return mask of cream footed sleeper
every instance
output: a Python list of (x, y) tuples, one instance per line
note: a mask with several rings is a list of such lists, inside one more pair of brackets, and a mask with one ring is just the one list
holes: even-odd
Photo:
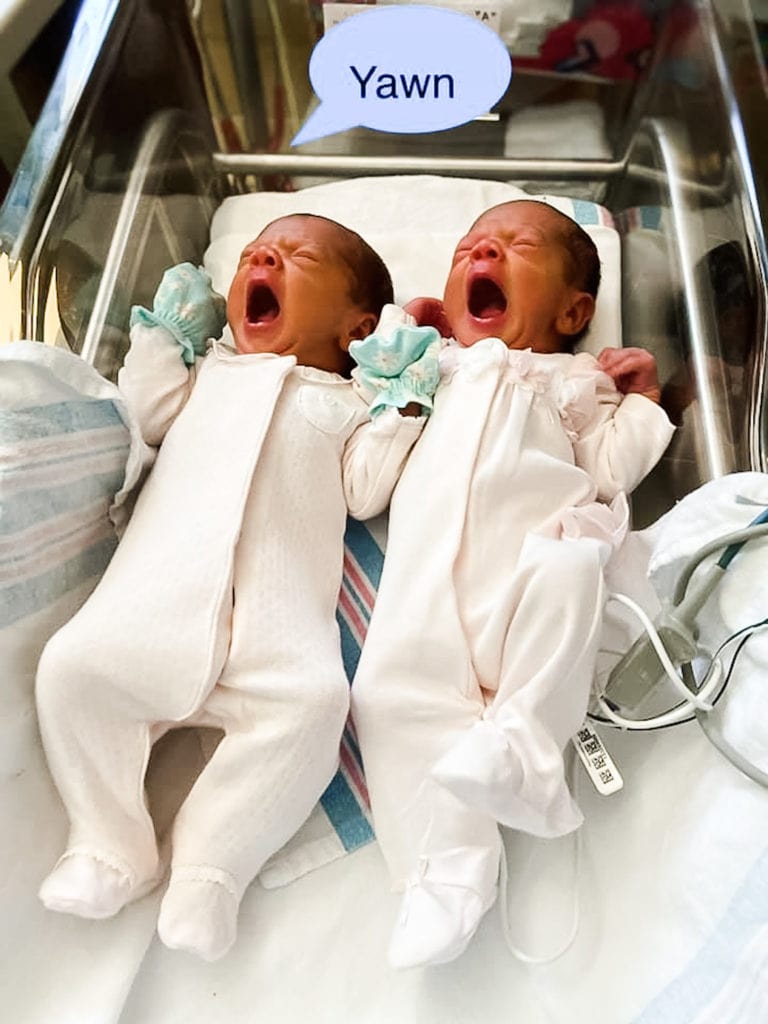
[(396, 488), (391, 505), (387, 552), (377, 599), (352, 691), (352, 707), (368, 783), (376, 831), (395, 888), (406, 892), (388, 956), (395, 967), (441, 962), (459, 955), (495, 898), (501, 851), (498, 823), (547, 838), (578, 828), (582, 818), (564, 781), (563, 747), (584, 721), (603, 607), (603, 566), (629, 526), (625, 495), (649, 472), (667, 446), (673, 429), (662, 409), (641, 395), (622, 396), (591, 354), (547, 354), (510, 350), (499, 339), (486, 339), (466, 348), (451, 344), (441, 351), (441, 380), (432, 414)]
[(172, 725), (201, 724), (222, 728), (224, 737), (177, 814), (173, 830), (170, 880), (157, 928), (164, 943), (215, 960), (234, 942), (239, 900), (263, 864), (304, 822), (335, 771), (349, 700), (334, 613), (342, 574), (343, 536), (347, 512), (362, 519), (382, 511), (423, 422), (390, 410), (372, 422), (355, 384), (333, 373), (296, 365), (294, 356), (237, 354), (227, 330), (204, 359), (187, 369), (172, 338), (162, 327), (135, 326), (119, 384), (148, 444), (161, 448), (118, 549), (89, 601), (47, 644), (38, 671), (37, 698), (42, 736), (50, 768), (69, 815), (70, 833), (67, 849), (40, 891), (47, 907), (90, 917), (108, 917), (157, 883), (164, 872), (145, 799), (144, 776), (152, 743)]

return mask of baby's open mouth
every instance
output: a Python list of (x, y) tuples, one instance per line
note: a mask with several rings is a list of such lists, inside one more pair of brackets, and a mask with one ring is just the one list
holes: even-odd
[(246, 316), (249, 324), (253, 325), (266, 324), (270, 323), (276, 319), (280, 312), (280, 307), (276, 297), (268, 285), (258, 284), (251, 288), (248, 295), (247, 302)]
[(507, 300), (502, 290), (495, 282), (488, 278), (478, 277), (471, 282), (468, 299), (468, 308), (471, 315), (478, 319), (490, 319), (505, 313), (507, 306)]

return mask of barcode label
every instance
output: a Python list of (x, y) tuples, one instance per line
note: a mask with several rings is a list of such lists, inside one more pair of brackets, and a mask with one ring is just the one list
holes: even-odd
[(586, 723), (572, 739), (577, 752), (594, 786), (601, 795), (607, 796), (623, 789), (623, 780), (615, 764), (603, 744), (601, 739)]

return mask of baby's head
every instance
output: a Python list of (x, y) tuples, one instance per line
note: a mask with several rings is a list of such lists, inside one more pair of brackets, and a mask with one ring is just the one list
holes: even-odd
[(239, 353), (267, 352), (295, 356), (299, 364), (346, 375), (350, 370), (349, 343), (372, 332), (384, 304), (393, 301), (392, 280), (382, 260), (358, 234), (329, 219), (311, 214), (295, 214), (272, 221), (243, 251), (227, 297), (227, 317)]
[(593, 315), (600, 276), (599, 256), (592, 240), (575, 221), (543, 202), (532, 200), (516, 200), (493, 207), (482, 214), (456, 248), (444, 295), (445, 313), (455, 338), (466, 347), (486, 337), (497, 337), (514, 349), (532, 348), (536, 352), (569, 352), (585, 333)]

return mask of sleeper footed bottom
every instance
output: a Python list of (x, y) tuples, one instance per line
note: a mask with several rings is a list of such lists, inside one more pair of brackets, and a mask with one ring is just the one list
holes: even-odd
[(168, 887), (161, 905), (157, 928), (160, 939), (168, 948), (189, 952), (207, 961), (215, 961), (224, 956), (235, 942), (237, 934), (237, 920), (240, 901), (234, 879), (226, 872), (214, 868), (185, 866), (173, 869)]
[(89, 854), (73, 851), (64, 854), (42, 884), (39, 891), (39, 897), (46, 909), (90, 919), (102, 919), (114, 916), (127, 904), (141, 898), (157, 886), (162, 878), (162, 870), (144, 881), (136, 882), (125, 872), (107, 862)]
[(398, 920), (392, 935), (388, 951), (389, 965), (396, 969), (445, 963), (457, 958), (464, 952), (486, 912), (490, 909), (497, 897), (501, 847), (501, 839), (495, 848), (464, 846), (420, 858), (417, 871), (408, 884), (401, 905)]

